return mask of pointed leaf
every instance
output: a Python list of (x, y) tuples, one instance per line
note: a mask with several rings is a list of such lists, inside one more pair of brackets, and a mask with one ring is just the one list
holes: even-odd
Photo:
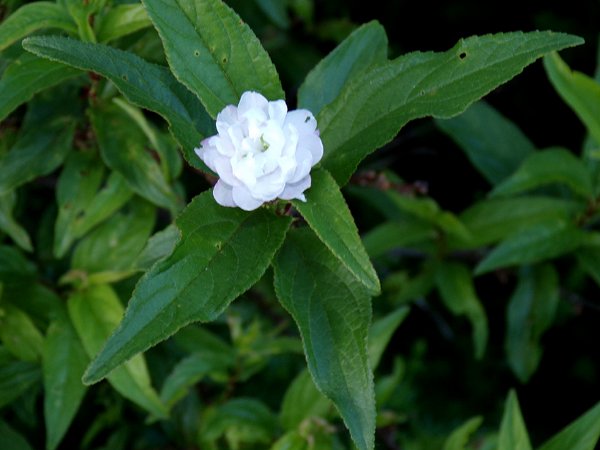
[(32, 450), (32, 447), (28, 443), (24, 437), (14, 430), (7, 424), (3, 421), (0, 420), (0, 448), (14, 450)]
[(23, 54), (9, 65), (4, 71), (0, 80), (0, 121), (7, 117), (12, 111), (22, 104), (30, 100), (37, 93), (76, 76), (81, 74), (80, 72), (67, 66), (28, 54)]
[(309, 372), (305, 369), (298, 374), (290, 384), (286, 391), (281, 405), (280, 418), (282, 425), (288, 430), (292, 430), (297, 429), (304, 420), (311, 417), (320, 418), (325, 418), (328, 412), (331, 408), (331, 401), (318, 390)]
[(292, 202), (317, 235), (343, 265), (373, 294), (377, 294), (380, 290), (379, 280), (359, 237), (357, 229), (349, 209), (335, 181), (328, 172), (322, 169), (317, 169), (311, 173), (312, 183), (311, 187), (306, 193), (307, 201), (293, 200)]
[(26, 230), (16, 222), (13, 216), (13, 211), (16, 201), (16, 195), (15, 191), (9, 191), (3, 194), (0, 194), (0, 229), (10, 236), (18, 246), (27, 251), (32, 251), (33, 247), (32, 248), (31, 240)]
[(111, 271), (125, 271), (134, 268), (134, 262), (146, 244), (154, 226), (156, 212), (153, 206), (138, 199), (129, 204), (128, 210), (116, 214), (89, 234), (77, 245), (72, 258), (72, 269), (81, 270), (91, 273)]
[(181, 201), (167, 181), (159, 165), (153, 158), (150, 152), (146, 151), (147, 139), (141, 130), (133, 123), (128, 115), (114, 103), (101, 107), (93, 108), (89, 114), (103, 159), (109, 167), (122, 175), (132, 190), (152, 203), (175, 212), (180, 208)]
[(499, 433), (498, 450), (530, 450), (532, 449), (527, 432), (519, 406), (518, 400), (515, 392), (511, 390), (505, 404), (505, 409)]
[(0, 25), (0, 51), (6, 48), (29, 34), (41, 29), (50, 28), (58, 28), (74, 34), (77, 34), (77, 28), (66, 9), (59, 4), (52, 2), (40, 1), (42, 2), (34, 2), (24, 5), (4, 20)]
[[(83, 291), (74, 293), (67, 301), (69, 315), (86, 352), (90, 358), (94, 357), (100, 350), (108, 337), (118, 324), (123, 314), (123, 307), (113, 290), (107, 285), (95, 285)], [(115, 370), (108, 378), (109, 383), (122, 395), (140, 406), (157, 417), (166, 417), (167, 413), (165, 407), (152, 387), (145, 360), (141, 354), (130, 359), (122, 366)]]
[(481, 415), (470, 419), (453, 431), (449, 437), (446, 440), (444, 444), (443, 450), (465, 450), (470, 437), (479, 427), (483, 421)]
[(525, 159), (516, 172), (495, 187), (490, 196), (506, 196), (511, 195), (550, 184), (556, 183), (566, 185), (573, 192), (587, 199), (593, 197), (593, 189), (591, 177), (581, 160), (566, 149), (558, 148), (553, 148), (534, 153)]
[(44, 413), (46, 428), (46, 450), (52, 450), (57, 447), (71, 423), (78, 409), (87, 388), (80, 381), (89, 359), (68, 319), (65, 317), (52, 322), (47, 332), (43, 353), (44, 405)]
[(172, 224), (150, 237), (146, 245), (135, 261), (134, 266), (135, 267), (141, 270), (148, 270), (154, 264), (172, 254), (181, 237), (180, 230), (173, 224)]
[(577, 214), (583, 212), (584, 205), (574, 201), (548, 197), (535, 196), (486, 199), (473, 205), (460, 215), (460, 219), (471, 232), (471, 238), (467, 244), (470, 249), (494, 243), (505, 238), (510, 235), (519, 232), (536, 225), (556, 220), (565, 221), (574, 220)]
[(525, 383), (536, 370), (542, 355), (540, 340), (543, 334), (552, 324), (559, 300), (559, 291), (558, 276), (552, 265), (541, 265), (530, 268), (524, 268), (521, 272), (519, 282), (510, 300), (507, 310), (507, 326), (505, 346), (509, 364), (514, 372), (521, 381)]
[(170, 124), (171, 131), (182, 147), (185, 157), (192, 166), (199, 168), (204, 167), (193, 151), (202, 139), (202, 134), (213, 134), (213, 124), (208, 122), (208, 118), (199, 101), (183, 86), (177, 82), (168, 69), (147, 62), (133, 54), (103, 45), (87, 43), (61, 37), (34, 37), (24, 40), (23, 45), (25, 49), (39, 56), (64, 63), (82, 70), (95, 72), (111, 80), (130, 102), (159, 114)]
[(229, 448), (241, 448), (240, 443), (259, 443), (263, 444), (262, 448), (272, 440), (274, 432), (277, 426), (276, 418), (266, 405), (255, 399), (238, 397), (207, 411), (202, 420), (202, 427), (198, 433), (201, 440), (201, 447), (205, 448), (204, 442), (215, 449), (216, 441), (225, 434)]
[(444, 303), (454, 315), (465, 315), (471, 323), (473, 330), (473, 339), (476, 359), (482, 358), (487, 344), (488, 336), (488, 330), (487, 317), (479, 299), (475, 291), (471, 271), (466, 267), (457, 263), (448, 262), (440, 266), (437, 273), (437, 285)]
[(108, 42), (133, 33), (145, 28), (151, 26), (151, 22), (144, 8), (141, 4), (119, 4), (111, 7), (107, 13), (96, 18), (95, 23), (97, 27), (96, 35), (99, 42)]
[(404, 220), (402, 221), (388, 221), (372, 229), (363, 236), (363, 242), (368, 255), (372, 258), (376, 258), (396, 249), (404, 248), (419, 244), (424, 241), (433, 241), (436, 237), (436, 230), (430, 225), (419, 220)]
[(375, 20), (359, 27), (354, 31), (338, 46), (312, 69), (299, 89), (298, 94), (298, 106), (309, 110), (316, 115), (337, 97), (347, 82), (376, 63), (386, 62), (388, 41), (384, 28)]
[(134, 355), (167, 338), (183, 326), (195, 321), (209, 321), (215, 319), (227, 306), (230, 302), (253, 285), (262, 276), (282, 242), (290, 222), (288, 218), (278, 217), (263, 208), (250, 214), (239, 209), (220, 207), (214, 200), (210, 192), (205, 192), (194, 199), (177, 219), (177, 225), (182, 234), (182, 238), (171, 255), (152, 267), (138, 283), (121, 324), (109, 339), (104, 348), (87, 370), (84, 380), (88, 384), (98, 381), (114, 368)]
[(524, 229), (509, 236), (488, 254), (478, 265), (475, 270), (475, 274), (482, 274), (503, 267), (515, 265), (529, 264), (554, 258), (573, 251), (583, 243), (586, 233), (569, 222), (558, 220), (550, 220)]
[(7, 154), (0, 158), (0, 172), (2, 176), (0, 180), (0, 194), (5, 193), (36, 178), (50, 173), (61, 164), (70, 150), (75, 126), (73, 122), (66, 122), (66, 119), (58, 118), (51, 122), (26, 131), (13, 146)]
[(536, 32), (526, 33), (516, 32), (469, 38), (461, 41), (452, 49), (443, 53), (411, 53), (375, 67), (359, 75), (346, 85), (336, 100), (321, 111), (318, 120), (325, 151), (322, 163), (332, 174), (340, 185), (344, 185), (364, 157), (391, 140), (404, 125), (411, 120), (427, 116), (450, 118), (462, 112), (472, 103), (521, 72), (524, 68), (546, 53), (582, 43), (581, 39), (574, 36), (550, 32)]
[(562, 450), (566, 449), (573, 450), (594, 450), (600, 438), (600, 402), (592, 408), (542, 445), (538, 450)]
[(309, 370), (318, 388), (333, 401), (345, 422), (357, 447), (362, 450), (373, 450), (375, 425), (375, 407), (372, 375), (367, 354), (367, 339), (371, 316), (371, 307), (368, 292), (356, 279), (328, 250), (309, 229), (301, 229), (290, 232), (275, 261), (275, 285), (277, 296), (282, 304), (290, 313), (298, 326), (302, 337)]
[(59, 209), (54, 231), (54, 245), (53, 250), (55, 257), (60, 258), (69, 250), (74, 241), (82, 237), (94, 227), (105, 220), (124, 205), (133, 195), (124, 178), (116, 172), (111, 172), (103, 183), (104, 166), (97, 156), (87, 152), (74, 152), (67, 160), (59, 178), (56, 193), (57, 201)]
[(463, 113), (456, 117), (446, 120), (435, 120), (436, 125), (456, 142), (466, 154), (472, 163), (484, 176), (490, 183), (495, 185), (513, 173), (525, 158), (535, 151), (535, 146), (518, 127), (485, 102), (481, 101), (473, 104)]
[(34, 362), (39, 361), (44, 342), (44, 338), (29, 316), (20, 309), (8, 303), (0, 304), (0, 339), (7, 350), (17, 358), (21, 360)]
[(577, 250), (576, 255), (578, 263), (583, 270), (600, 286), (600, 266), (597, 261), (600, 261), (600, 248), (593, 246), (586, 246)]
[(565, 102), (570, 106), (585, 125), (588, 131), (598, 144), (600, 141), (600, 83), (582, 73), (576, 71), (572, 71), (556, 53), (552, 53), (544, 58), (544, 66), (548, 76), (554, 87)]
[(187, 394), (188, 389), (200, 381), (206, 376), (214, 372), (221, 373), (233, 365), (235, 361), (227, 355), (210, 355), (195, 353), (185, 358), (178, 363), (164, 381), (160, 395), (161, 399), (166, 406), (170, 408)]
[(11, 403), (16, 399), (29, 390), (40, 381), (41, 376), (39, 368), (39, 364), (26, 361), (16, 361), (0, 365), (0, 408)]
[(144, 0), (143, 4), (161, 37), (170, 67), (177, 79), (198, 95), (210, 115), (214, 117), (228, 104), (237, 104), (242, 93), (249, 90), (258, 91), (271, 100), (283, 99), (284, 95), (277, 73), (268, 55), (248, 25), (243, 22), (232, 9), (220, 0)]
[(371, 327), (369, 333), (369, 343), (368, 347), (369, 359), (372, 369), (375, 370), (379, 364), (381, 357), (391, 338), (398, 327), (404, 320), (410, 311), (409, 307), (401, 307), (396, 310), (374, 322)]

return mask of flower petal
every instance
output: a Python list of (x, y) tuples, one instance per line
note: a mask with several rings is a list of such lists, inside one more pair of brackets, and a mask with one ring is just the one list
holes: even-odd
[(283, 125), (288, 111), (287, 106), (284, 100), (273, 101), (268, 103), (268, 107), (269, 119), (274, 120), (279, 127), (282, 127)]
[(280, 199), (289, 200), (294, 199), (298, 199), (302, 201), (307, 201), (303, 193), (307, 189), (311, 186), (311, 178), (309, 174), (307, 176), (296, 183), (287, 183), (283, 192), (279, 196)]
[(242, 95), (239, 103), (237, 109), (238, 115), (238, 119), (245, 115), (254, 110), (260, 110), (264, 112), (266, 117), (266, 113), (268, 110), (268, 100), (262, 95), (256, 92), (250, 91), (245, 91)]
[(227, 105), (217, 116), (216, 123), (216, 127), (219, 134), (225, 134), (228, 128), (238, 122), (238, 116), (237, 107), (233, 105)]
[(228, 185), (221, 180), (218, 180), (213, 189), (213, 196), (217, 202), (219, 204), (226, 207), (235, 207), (236, 205), (233, 199), (232, 192), (232, 187)]
[(251, 211), (256, 209), (261, 206), (263, 202), (253, 197), (245, 186), (237, 186), (232, 189), (233, 200), (237, 206), (247, 211)]
[(321, 139), (315, 134), (311, 134), (309, 135), (303, 135), (299, 142), (298, 146), (309, 151), (312, 156), (312, 166), (318, 163), (321, 159), (323, 155), (323, 145)]
[(294, 126), (300, 135), (307, 134), (314, 134), (316, 130), (317, 124), (316, 120), (311, 112), (307, 110), (303, 109), (299, 109), (288, 112), (285, 121), (285, 125), (290, 124)]

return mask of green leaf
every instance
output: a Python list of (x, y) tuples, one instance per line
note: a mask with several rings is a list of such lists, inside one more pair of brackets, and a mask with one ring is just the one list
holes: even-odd
[(370, 297), (363, 285), (335, 258), (310, 230), (299, 229), (291, 231), (275, 261), (275, 286), (278, 299), (294, 318), (302, 337), (309, 370), (318, 388), (336, 405), (358, 448), (362, 450), (374, 449), (375, 409), (372, 374), (369, 364), (366, 345), (371, 316)]
[(141, 4), (120, 4), (110, 8), (106, 14), (97, 16), (95, 23), (96, 27), (96, 35), (99, 42), (108, 42), (133, 33), (140, 30), (151, 26), (151, 22), (144, 8)]
[[(118, 324), (122, 317), (123, 307), (113, 290), (107, 285), (95, 285), (83, 291), (74, 293), (67, 301), (69, 315), (86, 352), (90, 358), (95, 357)], [(124, 397), (129, 399), (157, 417), (163, 418), (167, 416), (167, 411), (152, 386), (145, 360), (141, 354), (131, 358), (107, 377), (110, 384)]]
[(72, 257), (72, 267), (76, 270), (82, 270), (88, 273), (127, 271), (134, 268), (134, 263), (144, 247), (152, 231), (155, 220), (155, 209), (146, 202), (138, 200), (130, 203), (127, 211), (116, 214), (89, 234), (77, 246)]
[(527, 228), (510, 235), (488, 254), (478, 265), (475, 270), (475, 274), (482, 274), (503, 267), (536, 263), (540, 261), (551, 259), (572, 251), (581, 245), (585, 238), (586, 233), (571, 223), (561, 220), (550, 220)]
[(556, 90), (562, 98), (573, 110), (585, 125), (588, 131), (598, 144), (600, 141), (600, 84), (593, 79), (580, 72), (572, 71), (556, 53), (552, 53), (544, 58), (544, 65), (547, 74), (551, 82)]
[(447, 308), (455, 315), (459, 316), (464, 315), (468, 318), (471, 323), (473, 330), (473, 339), (476, 358), (481, 359), (485, 351), (489, 334), (486, 314), (475, 291), (471, 271), (463, 265), (458, 263), (448, 262), (438, 267), (437, 278), (437, 285), (442, 299)]
[(40, 381), (41, 375), (38, 364), (26, 361), (18, 361), (0, 365), (0, 408), (12, 402), (23, 394), (31, 389), (34, 385)]
[(136, 125), (131, 123), (130, 117), (117, 105), (111, 104), (103, 107), (93, 108), (90, 112), (90, 117), (98, 142), (103, 159), (108, 166), (123, 176), (132, 190), (156, 205), (166, 208), (173, 212), (180, 210), (181, 201), (167, 181), (159, 165), (145, 148), (147, 140), (144, 134)]
[(33, 37), (22, 41), (25, 49), (40, 56), (72, 66), (85, 71), (93, 71), (111, 80), (129, 101), (139, 106), (158, 113), (170, 124), (171, 131), (182, 147), (184, 155), (189, 163), (196, 168), (204, 167), (193, 151), (194, 147), (198, 146), (202, 138), (201, 132), (211, 134), (212, 123), (207, 126), (208, 118), (199, 101), (185, 87), (178, 83), (168, 69), (147, 62), (133, 54), (99, 44), (85, 43), (62, 37)]
[(384, 351), (388, 344), (393, 334), (401, 323), (404, 321), (410, 310), (408, 307), (401, 307), (391, 313), (374, 322), (371, 327), (369, 333), (369, 340), (368, 351), (370, 364), (373, 370), (375, 370), (379, 364)]
[(454, 430), (446, 440), (444, 444), (443, 450), (465, 450), (470, 437), (479, 427), (483, 421), (481, 415), (470, 419)]
[(255, 0), (257, 5), (273, 23), (281, 28), (286, 29), (290, 26), (290, 22), (287, 11), (288, 2), (279, 0)]
[(43, 352), (44, 407), (44, 413), (46, 428), (46, 450), (53, 450), (57, 447), (71, 423), (78, 409), (86, 391), (86, 387), (81, 383), (81, 377), (89, 360), (74, 330), (66, 317), (53, 321), (48, 329)]
[(24, 437), (11, 428), (10, 426), (3, 421), (0, 420), (0, 448), (14, 450), (30, 450), (32, 449)]
[(35, 2), (24, 5), (4, 20), (0, 25), (0, 51), (6, 48), (29, 34), (41, 29), (50, 28), (58, 28), (73, 34), (77, 34), (77, 29), (75, 24), (66, 10), (60, 5), (50, 2), (41, 1), (43, 2)]
[(177, 0), (173, 1), (161, 0), (143, 0), (144, 5), (162, 40), (170, 67), (177, 79), (185, 85), (200, 98), (209, 114), (214, 118), (226, 105), (237, 104), (242, 93), (246, 91), (258, 91), (271, 100), (283, 99), (284, 95), (276, 70), (269, 57), (248, 25), (243, 22), (232, 9), (220, 0)]
[(276, 418), (265, 404), (250, 398), (238, 397), (212, 409), (208, 409), (202, 420), (202, 427), (199, 433), (201, 441), (208, 442), (215, 441), (225, 434), (228, 448), (242, 448), (242, 443), (259, 443), (266, 444), (272, 441), (273, 434), (277, 426)]
[(347, 83), (336, 100), (323, 109), (317, 118), (325, 150), (322, 165), (329, 170), (340, 185), (344, 185), (364, 157), (391, 140), (405, 124), (411, 120), (427, 116), (450, 118), (462, 112), (472, 103), (521, 72), (528, 65), (548, 52), (580, 44), (582, 40), (578, 37), (552, 32), (536, 32), (526, 33), (516, 32), (468, 38), (460, 41), (455, 47), (444, 53), (411, 53), (377, 66), (364, 72)]
[(24, 133), (4, 157), (0, 158), (0, 171), (3, 175), (0, 179), (0, 194), (5, 193), (36, 178), (50, 173), (61, 165), (71, 148), (71, 143), (73, 136), (75, 124), (59, 117), (51, 122), (29, 130)]
[(566, 222), (575, 219), (577, 213), (582, 212), (585, 206), (574, 201), (540, 196), (523, 196), (512, 198), (502, 198), (486, 199), (473, 205), (460, 215), (460, 220), (470, 230), (471, 238), (463, 245), (470, 248), (475, 248), (494, 243), (505, 238), (511, 234), (517, 233), (537, 225), (557, 220)]
[(28, 251), (32, 251), (33, 249), (30, 238), (26, 230), (16, 222), (13, 216), (13, 211), (16, 201), (16, 192), (13, 190), (0, 195), (0, 229), (10, 236), (12, 240), (24, 250)]
[(311, 175), (312, 183), (311, 187), (306, 193), (307, 201), (293, 200), (292, 202), (317, 235), (338, 260), (366, 287), (371, 294), (377, 294), (380, 290), (379, 280), (359, 237), (357, 229), (350, 211), (335, 181), (328, 172), (322, 169), (313, 170)]
[(9, 65), (4, 71), (0, 80), (0, 121), (5, 118), (20, 105), (30, 100), (35, 94), (80, 74), (80, 72), (67, 66), (28, 54), (23, 54)]
[(505, 346), (510, 367), (522, 382), (526, 383), (538, 367), (542, 354), (540, 342), (542, 335), (552, 324), (559, 301), (559, 282), (557, 273), (551, 265), (538, 265), (530, 268), (526, 267), (521, 270), (519, 282), (510, 300), (507, 311), (507, 326)]
[(600, 261), (600, 248), (594, 247), (590, 247), (586, 246), (581, 248), (577, 250), (576, 255), (578, 264), (582, 267), (585, 272), (600, 286), (600, 266), (597, 261)]
[(85, 235), (94, 227), (105, 220), (124, 205), (133, 195), (124, 178), (116, 172), (111, 172), (107, 177), (103, 185), (104, 166), (97, 156), (89, 152), (74, 152), (67, 160), (59, 178), (56, 193), (57, 201), (59, 209), (54, 231), (54, 241), (53, 252), (56, 258), (60, 258), (68, 251), (74, 241)]
[(239, 209), (221, 207), (213, 200), (211, 192), (205, 192), (194, 199), (180, 215), (176, 223), (183, 236), (171, 255), (152, 267), (138, 283), (121, 324), (108, 341), (103, 350), (91, 364), (84, 377), (84, 382), (93, 383), (101, 379), (114, 368), (134, 355), (167, 338), (185, 325), (195, 321), (212, 321), (227, 307), (229, 303), (253, 285), (262, 276), (282, 242), (290, 222), (288, 218), (278, 217), (265, 209), (249, 214)]
[(419, 220), (403, 220), (401, 221), (388, 221), (372, 229), (363, 236), (363, 242), (368, 255), (372, 258), (376, 258), (385, 254), (395, 249), (410, 247), (426, 241), (433, 241), (436, 237), (436, 231), (432, 226)]
[(144, 115), (142, 110), (122, 99), (117, 97), (112, 99), (113, 103), (123, 110), (136, 124), (144, 134), (148, 140), (152, 150), (156, 152), (156, 156), (160, 159), (160, 164), (164, 177), (169, 181), (176, 179), (180, 174), (183, 168), (182, 160), (176, 147), (175, 141), (169, 136), (158, 130)]
[(331, 407), (331, 401), (322, 394), (317, 388), (309, 372), (305, 369), (298, 374), (290, 384), (284, 395), (281, 407), (280, 416), (280, 421), (286, 430), (292, 430), (298, 428), (305, 419), (313, 417), (320, 418), (325, 418)]
[(6, 349), (17, 358), (21, 360), (34, 362), (39, 361), (44, 342), (44, 338), (31, 319), (28, 315), (18, 308), (7, 303), (0, 305), (0, 339), (3, 343)]
[(165, 380), (162, 387), (160, 395), (162, 401), (169, 409), (185, 396), (189, 388), (196, 384), (206, 376), (214, 372), (221, 373), (233, 365), (235, 361), (226, 354), (224, 355), (195, 353), (188, 356), (179, 362)]
[(524, 422), (520, 410), (518, 400), (515, 392), (511, 390), (505, 404), (505, 409), (499, 433), (498, 450), (530, 450), (532, 449)]
[(431, 227), (443, 232), (453, 237), (465, 240), (470, 238), (469, 230), (465, 227), (455, 215), (449, 212), (441, 210), (438, 204), (431, 198), (422, 198), (404, 195), (392, 190), (381, 192), (380, 190), (377, 194), (386, 198), (382, 200), (382, 204), (387, 209), (386, 216), (396, 220), (415, 222), (421, 222), (422, 229), (432, 231)]
[(535, 146), (514, 123), (510, 121), (485, 102), (481, 101), (473, 104), (463, 113), (451, 119), (445, 120), (436, 120), (436, 125), (456, 142), (466, 154), (473, 165), (478, 169), (491, 184), (495, 185), (513, 173), (519, 166), (524, 159), (535, 151)]
[(181, 237), (180, 230), (173, 224), (168, 226), (164, 229), (156, 233), (148, 239), (147, 244), (137, 258), (134, 264), (135, 267), (144, 271), (149, 269), (154, 264), (172, 254)]
[(587, 199), (593, 197), (593, 188), (591, 178), (583, 163), (568, 150), (560, 148), (552, 148), (531, 154), (526, 158), (516, 172), (497, 185), (491, 193), (491, 196), (505, 196), (512, 195), (550, 184), (564, 184), (573, 192)]
[(359, 27), (328, 55), (317, 64), (306, 77), (298, 92), (298, 107), (310, 110), (315, 116), (327, 105), (337, 98), (346, 83), (354, 77), (368, 69), (372, 64), (385, 62), (387, 58), (387, 38), (384, 28), (375, 20)]
[(566, 449), (573, 450), (594, 450), (600, 438), (600, 402), (592, 408), (542, 445), (538, 450), (562, 450)]

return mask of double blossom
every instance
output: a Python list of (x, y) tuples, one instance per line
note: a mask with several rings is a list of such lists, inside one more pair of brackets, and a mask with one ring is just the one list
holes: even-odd
[(219, 179), (213, 189), (214, 199), (221, 205), (229, 207), (238, 207), (249, 211), (257, 208), (264, 203), (278, 198), (286, 200), (297, 199), (305, 201), (304, 191), (311, 186), (310, 169), (322, 159), (323, 148), (315, 118), (310, 111), (302, 109), (288, 111), (285, 100), (269, 101), (259, 93), (247, 91), (242, 95), (238, 106), (230, 105), (224, 108), (217, 116), (216, 125), (218, 134), (205, 139), (195, 151), (208, 167), (219, 175)]

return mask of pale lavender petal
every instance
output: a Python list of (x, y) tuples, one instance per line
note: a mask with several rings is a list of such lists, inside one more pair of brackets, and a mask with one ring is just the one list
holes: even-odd
[(238, 179), (234, 175), (232, 169), (231, 160), (225, 157), (219, 155), (219, 157), (215, 158), (214, 163), (215, 168), (214, 170), (224, 182), (231, 186), (235, 186), (240, 184)]
[(233, 199), (232, 192), (232, 187), (228, 185), (221, 180), (218, 180), (213, 189), (213, 195), (218, 204), (227, 207), (235, 207), (236, 205)]
[(260, 200), (258, 200), (252, 196), (247, 188), (243, 186), (237, 186), (232, 189), (233, 200), (237, 206), (247, 211), (251, 211), (256, 209), (264, 203)]
[(262, 111), (266, 113), (268, 109), (268, 102), (266, 98), (259, 93), (250, 91), (247, 91), (242, 94), (240, 101), (238, 105), (238, 117), (240, 118), (245, 115), (252, 110), (257, 109)]
[(285, 188), (283, 192), (278, 197), (285, 200), (298, 199), (303, 201), (307, 201), (303, 193), (303, 192), (311, 186), (311, 179), (310, 175), (308, 175), (297, 183), (288, 183)]
[(268, 108), (269, 118), (275, 121), (278, 126), (282, 127), (288, 110), (286, 104), (284, 100), (273, 101), (268, 103)]
[(299, 141), (298, 147), (309, 150), (312, 156), (312, 164), (313, 166), (318, 163), (321, 159), (323, 155), (323, 145), (321, 139), (315, 134), (311, 134), (302, 136)]
[(316, 120), (311, 112), (307, 110), (303, 109), (299, 109), (288, 112), (285, 121), (286, 126), (290, 124), (294, 126), (300, 135), (309, 134), (314, 134), (316, 129), (317, 124)]
[(227, 105), (217, 116), (216, 123), (216, 127), (219, 134), (225, 134), (228, 128), (238, 122), (238, 118), (237, 107), (233, 105)]

